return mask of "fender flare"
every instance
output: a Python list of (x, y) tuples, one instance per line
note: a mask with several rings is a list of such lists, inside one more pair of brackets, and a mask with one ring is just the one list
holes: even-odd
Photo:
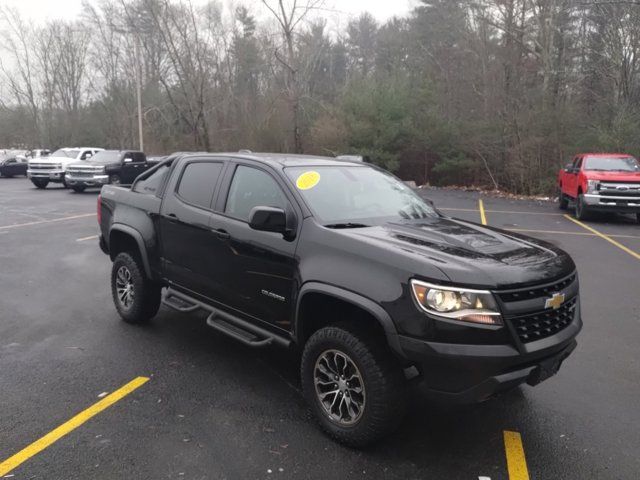
[(153, 277), (149, 263), (146, 246), (143, 238), (141, 233), (137, 230), (127, 225), (121, 224), (113, 224), (109, 232), (109, 246), (111, 247), (112, 243), (111, 240), (111, 236), (114, 231), (118, 231), (128, 235), (132, 237), (137, 243), (145, 272), (148, 278), (153, 278)]
[(388, 344), (392, 351), (401, 359), (406, 359), (406, 356), (401, 348), (398, 333), (395, 325), (389, 314), (378, 304), (372, 300), (361, 295), (345, 289), (331, 285), (318, 282), (308, 282), (303, 285), (299, 292), (295, 309), (295, 326), (294, 334), (297, 341), (300, 345), (300, 333), (302, 330), (301, 320), (299, 314), (300, 307), (302, 300), (307, 293), (320, 293), (331, 296), (349, 303), (366, 311), (372, 315), (378, 322), (383, 327)]

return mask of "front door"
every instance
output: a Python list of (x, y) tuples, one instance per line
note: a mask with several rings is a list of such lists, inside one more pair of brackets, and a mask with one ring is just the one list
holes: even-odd
[(126, 185), (132, 184), (137, 177), (145, 170), (146, 158), (141, 152), (130, 152), (125, 154), (121, 170), (121, 182)]
[(213, 197), (225, 165), (223, 161), (190, 159), (177, 167), (180, 171), (175, 173), (167, 186), (159, 220), (163, 271), (165, 276), (171, 283), (202, 296), (211, 297), (213, 288), (208, 278), (220, 268), (217, 262), (216, 255), (212, 254), (217, 245), (215, 236), (209, 227)]
[(222, 276), (215, 283), (223, 289), (219, 294), (235, 310), (267, 322), (282, 329), (290, 329), (290, 321), (295, 300), (297, 264), (295, 257), (296, 241), (285, 240), (281, 234), (252, 230), (248, 223), (251, 210), (258, 205), (292, 209), (295, 203), (280, 182), (266, 170), (259, 166), (236, 165), (226, 198), (218, 199), (219, 212), (212, 215), (211, 228), (220, 234), (217, 241), (229, 255), (225, 255), (225, 268), (216, 272)]

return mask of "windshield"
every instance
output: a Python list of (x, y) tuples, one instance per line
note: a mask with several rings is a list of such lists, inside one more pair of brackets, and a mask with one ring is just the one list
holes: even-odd
[(638, 172), (640, 171), (640, 165), (634, 157), (588, 157), (585, 159), (584, 170), (609, 171)]
[(315, 215), (325, 226), (342, 227), (358, 227), (383, 221), (420, 219), (437, 216), (435, 210), (403, 183), (389, 174), (367, 166), (320, 166), (316, 167), (291, 167), (285, 169), (287, 175), (298, 189)]
[(114, 162), (119, 162), (121, 154), (121, 152), (116, 150), (110, 151), (100, 151), (95, 154), (91, 159), (92, 162), (107, 162), (109, 163)]
[(57, 150), (50, 155), (53, 157), (64, 157), (75, 158), (79, 155), (80, 151), (81, 150), (73, 149), (59, 149)]

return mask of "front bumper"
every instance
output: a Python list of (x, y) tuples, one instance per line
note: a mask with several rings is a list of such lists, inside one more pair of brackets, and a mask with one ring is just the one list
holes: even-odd
[(100, 187), (109, 183), (109, 176), (105, 174), (99, 174), (93, 175), (89, 177), (81, 176), (74, 176), (68, 173), (66, 177), (66, 181), (68, 185), (72, 186), (95, 187)]
[(579, 310), (572, 323), (555, 335), (526, 345), (526, 350), (509, 344), (495, 345), (479, 345), (455, 344), (431, 342), (406, 336), (399, 336), (400, 345), (406, 357), (415, 364), (421, 374), (421, 388), (427, 397), (436, 400), (457, 403), (474, 403), (481, 402), (524, 383), (535, 385), (555, 374), (564, 360), (570, 355), (577, 345), (575, 338), (582, 326)]
[(592, 194), (584, 194), (583, 196), (586, 206), (591, 210), (595, 210), (625, 213), (636, 213), (640, 212), (640, 197), (622, 196), (615, 196)]
[(36, 179), (47, 180), (51, 182), (60, 183), (65, 179), (65, 170), (39, 170), (27, 169), (27, 177), (31, 179)]

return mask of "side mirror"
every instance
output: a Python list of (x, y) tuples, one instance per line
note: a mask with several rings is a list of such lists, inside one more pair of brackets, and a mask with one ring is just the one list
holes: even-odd
[(123, 159), (123, 162), (126, 163), (132, 163), (133, 161), (133, 159), (129, 157), (127, 157)]
[(570, 164), (565, 165), (564, 170), (567, 173), (572, 173), (573, 171), (573, 164), (570, 163)]
[(252, 209), (250, 213), (249, 222), (250, 227), (255, 230), (279, 233), (285, 235), (287, 232), (287, 216), (284, 210), (280, 208), (263, 206), (257, 206)]

